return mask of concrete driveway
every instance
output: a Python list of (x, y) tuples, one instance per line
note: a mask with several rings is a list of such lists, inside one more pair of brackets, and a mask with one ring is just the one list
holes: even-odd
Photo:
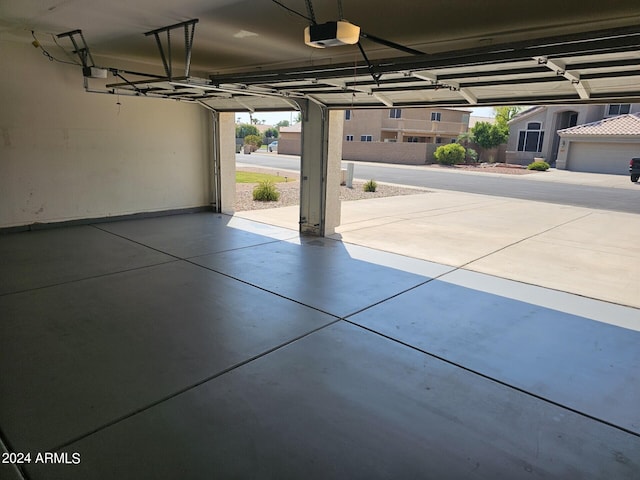
[[(502, 278), (640, 309), (640, 215), (442, 190), (432, 190), (409, 196), (342, 202), (342, 221), (333, 237), (347, 243), (360, 245)], [(640, 201), (640, 186), (631, 183), (627, 176), (590, 174), (553, 170), (544, 175), (530, 176), (538, 181), (558, 182), (558, 188), (562, 188), (562, 183), (578, 183), (638, 190), (638, 201)], [(239, 213), (238, 216), (297, 230), (298, 206)]]

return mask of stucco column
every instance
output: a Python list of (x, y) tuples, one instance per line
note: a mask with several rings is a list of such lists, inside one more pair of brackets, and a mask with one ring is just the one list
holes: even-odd
[(566, 169), (567, 165), (567, 158), (569, 150), (571, 145), (571, 141), (560, 137), (559, 144), (558, 152), (556, 160), (556, 169)]
[(217, 210), (226, 214), (233, 214), (235, 209), (236, 187), (235, 175), (236, 171), (235, 142), (235, 112), (215, 112), (218, 128), (214, 129), (216, 138), (214, 140), (217, 152), (217, 166), (215, 174), (218, 176), (220, 206)]
[(326, 200), (325, 221), (325, 230), (323, 235), (331, 235), (335, 233), (335, 229), (340, 225), (341, 219), (340, 184), (342, 178), (341, 173), (342, 155), (344, 116), (343, 111), (329, 110), (328, 134), (327, 175), (326, 189), (325, 196)]
[(335, 228), (340, 224), (340, 174), (342, 150), (343, 113), (338, 111), (330, 112), (327, 108), (308, 101), (300, 102), (302, 121), (301, 178), (300, 201), (300, 232), (304, 234), (323, 236), (335, 233)]

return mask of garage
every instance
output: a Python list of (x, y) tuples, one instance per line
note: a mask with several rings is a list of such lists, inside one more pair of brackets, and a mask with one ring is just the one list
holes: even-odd
[(570, 148), (568, 166), (568, 170), (597, 173), (618, 174), (628, 174), (629, 160), (634, 156), (640, 155), (640, 142), (634, 143), (590, 142), (572, 141)]
[[(340, 223), (339, 183), (344, 110), (351, 109), (602, 103), (640, 103), (640, 13), (637, 0), (559, 4), (554, 0), (542, 0), (525, 10), (519, 2), (343, 0), (183, 0), (179, 2), (75, 0), (1, 0), (0, 9), (0, 361), (0, 480), (202, 479), (483, 478), (640, 478), (640, 332), (598, 320), (612, 318), (624, 325), (638, 317), (636, 309), (474, 271), (465, 263), (441, 264), (339, 241), (333, 234)], [(275, 111), (300, 111), (301, 121), (299, 232), (234, 216), (236, 112)], [(446, 198), (442, 208), (429, 207), (426, 223), (437, 228), (441, 211), (472, 215), (472, 222), (492, 234), (508, 207), (524, 220), (522, 241), (509, 232), (506, 243), (485, 242), (493, 254), (531, 239), (534, 253), (561, 256), (541, 243), (548, 231), (572, 247), (545, 217), (582, 233), (583, 212), (536, 209), (539, 218), (507, 199), (496, 200), (495, 223), (486, 224), (473, 215), (488, 204), (474, 198), (457, 209)], [(470, 238), (463, 219), (455, 217), (453, 243)], [(587, 267), (607, 257), (576, 248)], [(611, 215), (591, 215), (615, 230)], [(602, 252), (609, 243), (593, 242)]]
[(629, 161), (632, 157), (640, 155), (640, 116), (636, 114), (625, 114), (578, 126), (558, 131), (561, 140), (557, 163), (557, 167), (575, 171), (614, 174), (628, 174)]

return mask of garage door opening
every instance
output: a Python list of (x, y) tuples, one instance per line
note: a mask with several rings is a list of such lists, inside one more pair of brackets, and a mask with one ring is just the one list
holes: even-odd
[[(298, 230), (300, 195), (300, 155), (301, 133), (300, 112), (292, 111), (258, 112), (236, 112), (236, 192), (235, 215), (241, 217), (288, 228)], [(254, 198), (255, 189), (259, 190)], [(274, 200), (274, 192), (278, 199)]]

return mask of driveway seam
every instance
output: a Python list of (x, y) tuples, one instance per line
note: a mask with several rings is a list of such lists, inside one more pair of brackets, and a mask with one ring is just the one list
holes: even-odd
[[(477, 203), (473, 203), (465, 206), (445, 207), (428, 210), (422, 210), (409, 213), (410, 217), (391, 215), (386, 215), (382, 217), (379, 217), (347, 223), (341, 223), (339, 227), (355, 226), (359, 223), (365, 223), (385, 218), (396, 218), (398, 219), (378, 224), (363, 226), (359, 228), (355, 228), (342, 232), (336, 232), (336, 234), (346, 233), (373, 228), (415, 220), (419, 218), (433, 218), (450, 214), (463, 213), (478, 207)], [(498, 206), (510, 202), (504, 201), (499, 201), (494, 205)], [(487, 205), (481, 205), (485, 207)]]
[(491, 252), (474, 259), (457, 267), (457, 269), (462, 269), (474, 263), (519, 244), (531, 239), (539, 236), (582, 219), (592, 215), (592, 213), (590, 212), (575, 218), (553, 226), (542, 231), (533, 234), (519, 240), (515, 242), (511, 243)]

